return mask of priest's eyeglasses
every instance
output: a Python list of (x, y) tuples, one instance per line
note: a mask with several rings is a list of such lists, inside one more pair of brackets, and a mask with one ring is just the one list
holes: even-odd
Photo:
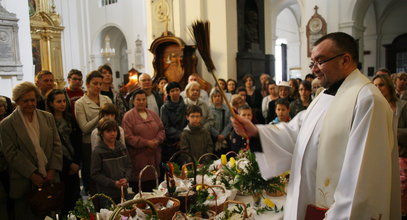
[(346, 54), (344, 53), (340, 54), (339, 54), (335, 56), (322, 61), (311, 61), (309, 65), (309, 68), (312, 69), (316, 66), (315, 65), (321, 66), (323, 64), (330, 61), (342, 56)]

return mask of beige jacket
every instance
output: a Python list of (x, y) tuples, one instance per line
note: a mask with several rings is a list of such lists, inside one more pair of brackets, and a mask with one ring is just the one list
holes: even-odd
[(109, 103), (113, 103), (109, 97), (103, 95), (99, 95), (100, 106), (93, 102), (86, 94), (75, 102), (75, 116), (78, 124), (83, 133), (83, 137), (82, 142), (85, 143), (90, 144), (91, 142), (90, 136), (92, 131), (96, 128), (99, 119), (98, 115), (101, 108), (104, 104)]
[[(2, 144), (0, 149), (4, 155), (9, 167), (10, 179), (10, 198), (21, 198), (31, 191), (31, 182), (30, 177), (37, 169), (38, 162), (34, 147), (29, 136), (22, 119), (17, 110), (16, 110), (0, 123), (0, 132)], [(55, 123), (54, 118), (50, 113), (36, 109), (37, 113), (40, 130), (40, 144), (47, 158), (48, 162), (45, 169), (49, 170), (53, 169), (61, 172), (62, 166), (62, 147), (57, 129)]]

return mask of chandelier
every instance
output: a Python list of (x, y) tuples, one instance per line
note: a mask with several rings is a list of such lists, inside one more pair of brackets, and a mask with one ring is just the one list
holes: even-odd
[(105, 48), (102, 48), (100, 53), (102, 53), (100, 54), (108, 60), (106, 61), (110, 61), (110, 58), (114, 56), (115, 54), (115, 49), (110, 47), (110, 38), (107, 34), (105, 37)]

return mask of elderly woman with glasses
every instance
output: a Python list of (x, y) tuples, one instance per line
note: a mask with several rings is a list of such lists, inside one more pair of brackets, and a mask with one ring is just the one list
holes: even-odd
[(16, 219), (44, 219), (45, 216), (38, 216), (32, 213), (28, 200), (28, 194), (32, 191), (32, 186), (41, 187), (46, 184), (58, 181), (58, 177), (57, 173), (62, 170), (62, 148), (57, 128), (56, 127), (54, 117), (49, 113), (36, 108), (37, 99), (41, 94), (35, 85), (29, 82), (23, 82), (14, 88), (12, 94), (12, 98), (17, 105), (17, 109), (8, 117), (1, 122), (0, 127), (0, 131), (2, 143), (1, 149), (9, 167), (10, 183), (9, 195), (13, 199), (14, 205), (14, 215)]

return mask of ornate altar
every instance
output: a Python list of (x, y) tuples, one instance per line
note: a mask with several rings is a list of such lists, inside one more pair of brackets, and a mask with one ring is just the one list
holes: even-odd
[(53, 73), (59, 88), (62, 88), (64, 84), (63, 72), (62, 57), (61, 34), (64, 28), (61, 24), (60, 16), (55, 11), (55, 5), (52, 0), (52, 6), (50, 0), (28, 0), (30, 8), (30, 23), (32, 42), (32, 48), (33, 60), (35, 67), (35, 74), (42, 70), (48, 70)]
[[(197, 73), (197, 58), (195, 54), (195, 45), (186, 45), (184, 41), (180, 38), (173, 35), (171, 32), (165, 31), (163, 35), (154, 40), (151, 45), (149, 51), (154, 54), (153, 66), (154, 68), (154, 83), (161, 77), (166, 77), (169, 82), (174, 81), (179, 82), (183, 88), (187, 85), (188, 77), (193, 73)], [(207, 82), (201, 78), (197, 81), (201, 84), (201, 88), (209, 92), (211, 85)]]

